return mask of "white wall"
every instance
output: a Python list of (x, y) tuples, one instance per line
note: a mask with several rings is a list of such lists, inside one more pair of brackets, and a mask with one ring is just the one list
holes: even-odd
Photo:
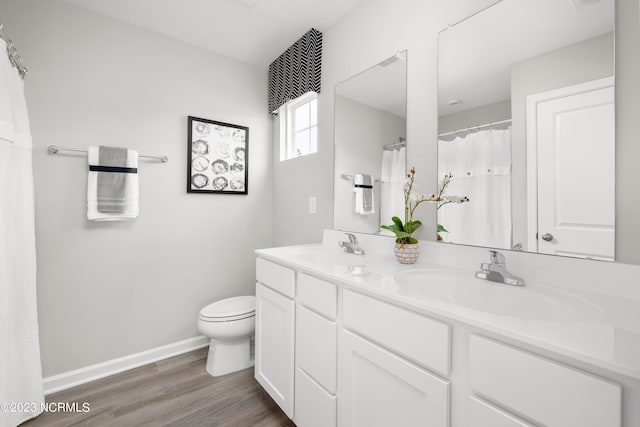
[[(0, 4), (0, 16), (30, 72), (26, 79), (26, 93), (34, 142), (39, 317), (44, 375), (48, 376), (195, 336), (198, 311), (206, 304), (220, 298), (254, 293), (254, 249), (272, 245), (271, 124), (267, 114), (267, 72), (55, 0), (3, 0)], [(169, 156), (169, 163), (140, 162), (140, 217), (131, 223), (91, 223), (86, 220), (86, 157), (82, 155), (47, 155), (46, 146), (50, 144), (75, 147), (104, 144), (134, 148), (145, 154)], [(187, 114), (250, 127), (249, 154), (249, 196), (230, 195), (186, 194), (186, 162)]]
[[(373, 182), (374, 191), (375, 213), (371, 215), (361, 215), (355, 213), (355, 194), (353, 190), (354, 181), (341, 179), (340, 174), (354, 175), (358, 173), (371, 175), (375, 179), (380, 180), (383, 152), (382, 146), (398, 142), (398, 137), (406, 137), (406, 119), (368, 106), (341, 96), (335, 96), (336, 121), (335, 138), (335, 161), (334, 228), (341, 230), (355, 231), (367, 233), (377, 233), (380, 229), (380, 182)], [(391, 218), (383, 218), (382, 223), (391, 223)]]

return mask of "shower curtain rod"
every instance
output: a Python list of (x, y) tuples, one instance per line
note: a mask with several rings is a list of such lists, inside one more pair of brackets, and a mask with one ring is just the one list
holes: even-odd
[(15, 46), (11, 40), (3, 31), (3, 24), (0, 20), (0, 37), (6, 44), (6, 50), (10, 63), (17, 69), (19, 74), (22, 79), (24, 79), (28, 72), (27, 68), (23, 64), (22, 60), (20, 56), (17, 52), (17, 50)]
[(507, 123), (511, 123), (512, 119), (506, 119), (508, 120), (503, 120), (501, 121), (484, 124), (482, 125), (478, 125), (463, 129), (460, 129), (452, 131), (439, 134), (438, 137), (446, 136), (455, 134), (468, 131), (479, 129), (486, 127), (490, 127), (496, 125), (504, 124)]
[[(89, 153), (87, 149), (74, 148), (55, 146), (55, 145), (51, 145), (47, 147), (50, 154), (56, 154), (60, 151), (69, 151)], [(139, 155), (138, 157), (142, 158), (146, 158), (159, 160), (164, 163), (168, 161), (168, 156), (157, 156)]]

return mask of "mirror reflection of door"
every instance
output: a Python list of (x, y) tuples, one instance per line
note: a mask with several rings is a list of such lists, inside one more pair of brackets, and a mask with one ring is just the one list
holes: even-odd
[(529, 209), (529, 233), (530, 247), (537, 247), (538, 252), (542, 253), (607, 260), (614, 260), (615, 226), (615, 127), (614, 78), (606, 78), (527, 97), (528, 155), (529, 183), (528, 187)]
[[(614, 83), (615, 0), (503, 0), (442, 31), (439, 38), (438, 174), (453, 173), (454, 177), (449, 189), (452, 194), (469, 196), (470, 203), (446, 206), (438, 211), (438, 224), (449, 231), (441, 234), (445, 242), (614, 261), (615, 174)], [(608, 86), (572, 94), (570, 89), (606, 80)], [(538, 99), (536, 121), (532, 122), (530, 99)], [(531, 143), (531, 133), (537, 130), (538, 141)]]

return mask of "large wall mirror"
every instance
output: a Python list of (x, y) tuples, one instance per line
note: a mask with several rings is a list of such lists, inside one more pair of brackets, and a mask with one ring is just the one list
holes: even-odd
[(440, 234), (446, 242), (604, 260), (615, 260), (615, 196), (614, 0), (503, 0), (441, 32), (439, 39), (439, 74), (438, 175), (454, 174), (447, 192), (470, 197), (470, 203), (445, 205), (438, 212), (438, 221), (448, 232)]
[(393, 215), (403, 216), (402, 182), (406, 169), (406, 86), (407, 52), (403, 51), (390, 57), (337, 85), (335, 91), (334, 229), (367, 233), (380, 233), (381, 218), (390, 219)]

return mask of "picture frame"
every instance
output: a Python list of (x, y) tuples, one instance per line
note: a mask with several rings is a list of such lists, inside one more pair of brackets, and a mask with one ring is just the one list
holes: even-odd
[(249, 131), (248, 127), (201, 118), (188, 116), (187, 165), (187, 193), (248, 194), (248, 153)]

